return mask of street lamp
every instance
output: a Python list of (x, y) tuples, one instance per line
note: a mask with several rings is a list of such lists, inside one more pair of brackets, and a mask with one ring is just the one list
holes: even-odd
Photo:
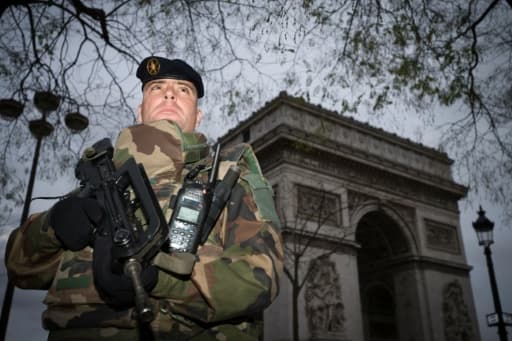
[[(34, 105), (42, 115), (41, 118), (29, 121), (29, 129), (33, 137), (36, 137), (36, 143), (23, 209), (20, 222), (20, 226), (24, 223), (28, 216), (32, 197), (32, 193), (36, 174), (42, 140), (53, 132), (54, 128), (46, 119), (50, 113), (56, 110), (59, 106), (61, 98), (50, 91), (37, 91), (34, 96)], [(14, 291), (14, 285), (8, 280), (3, 303), (0, 320), (0, 340), (4, 340), (7, 328), (11, 304)], [(10, 121), (15, 120), (20, 116), (23, 111), (24, 105), (13, 99), (0, 99), (0, 116), (6, 120)], [(77, 112), (66, 114), (65, 122), (72, 133), (77, 133), (87, 128), (89, 119)]]
[[(498, 334), (500, 338), (500, 341), (506, 341), (508, 340), (507, 336), (506, 325), (504, 318), (505, 317), (502, 309), (497, 286), (493, 263), (491, 255), (490, 245), (494, 243), (493, 238), (493, 234), (494, 222), (490, 221), (485, 215), (485, 212), (480, 205), (477, 220), (473, 223), (473, 227), (475, 230), (479, 241), (479, 245), (484, 245), (484, 253), (486, 257), (487, 264), (491, 285), (492, 294), (496, 312), (492, 314), (487, 315), (488, 326), (498, 326)], [(505, 314), (508, 320), (511, 314)]]

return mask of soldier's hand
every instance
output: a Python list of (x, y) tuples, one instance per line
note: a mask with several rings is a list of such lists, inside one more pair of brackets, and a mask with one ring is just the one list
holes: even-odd
[(90, 243), (93, 226), (98, 224), (101, 220), (103, 216), (103, 210), (96, 201), (90, 198), (69, 197), (56, 203), (50, 211), (50, 225), (54, 230), (57, 237), (66, 249), (77, 251), (82, 249)]
[[(103, 297), (105, 301), (113, 305), (120, 306), (134, 306), (135, 293), (131, 279), (121, 273), (115, 273), (112, 268), (112, 255), (111, 250), (112, 244), (111, 237), (107, 236), (98, 236), (95, 240), (94, 244), (93, 261), (93, 270), (95, 286)], [(141, 272), (141, 281), (144, 288), (148, 293), (156, 286), (158, 278), (158, 271), (156, 267), (149, 265), (144, 267)]]

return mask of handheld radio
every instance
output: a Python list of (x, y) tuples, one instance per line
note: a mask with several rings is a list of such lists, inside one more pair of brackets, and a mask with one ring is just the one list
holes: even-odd
[(219, 164), (220, 145), (218, 143), (215, 153), (213, 162), (208, 181), (206, 184), (196, 179), (197, 176), (204, 167), (204, 165), (197, 166), (186, 175), (182, 188), (178, 191), (177, 195), (172, 197), (170, 205), (173, 209), (169, 227), (169, 246), (171, 251), (195, 253), (202, 237), (202, 226), (209, 211), (213, 192), (216, 182)]

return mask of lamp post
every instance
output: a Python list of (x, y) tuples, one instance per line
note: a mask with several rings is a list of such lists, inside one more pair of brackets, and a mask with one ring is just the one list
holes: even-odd
[(504, 320), (504, 315), (502, 309), (499, 295), (497, 285), (491, 253), (490, 245), (493, 244), (493, 233), (494, 223), (485, 216), (485, 212), (480, 205), (477, 220), (473, 223), (473, 227), (475, 230), (479, 241), (479, 245), (483, 245), (486, 258), (489, 275), (491, 286), (492, 294), (496, 312), (492, 314), (487, 315), (489, 326), (498, 326), (498, 334), (501, 341), (508, 341), (507, 337), (506, 324)]
[[(53, 132), (54, 128), (46, 119), (49, 114), (57, 109), (60, 103), (60, 97), (48, 91), (37, 91), (34, 96), (34, 104), (42, 115), (41, 118), (29, 121), (29, 129), (33, 137), (37, 138), (26, 194), (22, 213), (20, 221), (20, 227), (28, 218), (37, 168), (42, 140)], [(8, 280), (4, 296), (0, 320), (0, 340), (5, 340), (5, 338), (14, 291), (14, 285)], [(12, 99), (0, 99), (0, 113), (2, 117), (7, 120), (15, 120), (20, 116), (23, 111), (23, 105), (17, 101)], [(88, 119), (84, 116), (77, 112), (73, 112), (66, 115), (65, 122), (69, 129), (74, 133), (84, 130), (88, 125)]]

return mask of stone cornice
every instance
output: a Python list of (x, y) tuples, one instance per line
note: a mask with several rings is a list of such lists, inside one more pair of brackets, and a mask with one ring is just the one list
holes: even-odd
[[(467, 192), (467, 187), (458, 184), (452, 181), (413, 169), (411, 169), (399, 164), (394, 164), (390, 161), (380, 159), (374, 155), (370, 156), (360, 151), (355, 151), (342, 145), (334, 143), (326, 144), (316, 143), (313, 137), (308, 136), (308, 144), (304, 143), (304, 136), (301, 136), (302, 132), (286, 126), (280, 126), (273, 131), (269, 132), (262, 138), (257, 140), (253, 145), (260, 160), (261, 165), (264, 171), (268, 169), (272, 168), (272, 164), (284, 161), (293, 163), (293, 160), (286, 159), (283, 155), (271, 157), (273, 161), (268, 160), (266, 149), (271, 154), (279, 150), (282, 151), (285, 146), (296, 145), (303, 145), (303, 152), (316, 158), (320, 154), (325, 155), (321, 159), (328, 163), (347, 164), (353, 164), (352, 168), (359, 168), (355, 165), (358, 164), (366, 169), (373, 169), (380, 174), (378, 181), (385, 175), (401, 178), (410, 183), (411, 190), (418, 186), (413, 184), (421, 183), (423, 187), (427, 187), (434, 188), (443, 192), (449, 193), (459, 199), (465, 196)], [(301, 163), (299, 166), (331, 175), (330, 168), (315, 168), (305, 163)], [(371, 183), (361, 179), (363, 185), (371, 185)], [(354, 181), (358, 179), (350, 176), (349, 180)]]
[(407, 149), (413, 150), (421, 154), (425, 154), (432, 158), (451, 165), (454, 161), (445, 153), (437, 150), (420, 144), (381, 129), (345, 116), (341, 114), (307, 102), (302, 98), (290, 96), (285, 92), (281, 92), (279, 96), (268, 102), (259, 110), (230, 130), (218, 139), (222, 143), (228, 142), (231, 138), (240, 134), (248, 127), (253, 125), (282, 106), (287, 105), (301, 111), (310, 113), (323, 119), (330, 120), (335, 124), (339, 124), (390, 142), (401, 146)]

